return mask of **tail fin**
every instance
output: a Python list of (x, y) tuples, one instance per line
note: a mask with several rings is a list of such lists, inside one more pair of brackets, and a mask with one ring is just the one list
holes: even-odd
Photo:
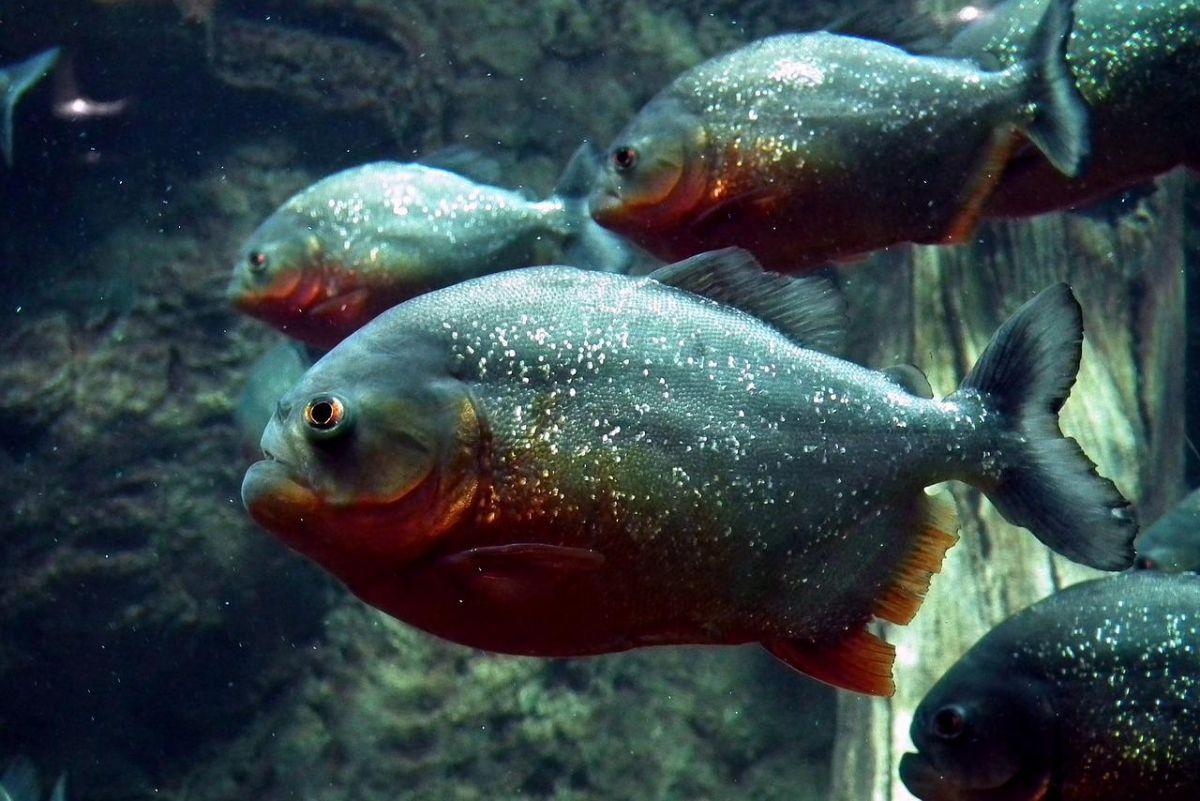
[(30, 760), (25, 757), (18, 757), (8, 766), (0, 780), (0, 791), (5, 792), (11, 801), (40, 801), (40, 786), (37, 772)]
[(1051, 286), (1019, 309), (998, 331), (956, 394), (975, 394), (1010, 432), (1001, 448), (1001, 473), (979, 484), (1007, 521), (1027, 528), (1044, 543), (1067, 558), (1099, 569), (1114, 570), (1130, 567), (1134, 556), (1132, 542), (1137, 528), (1130, 506), (1111, 482), (1097, 475), (1095, 468), (1074, 440), (1061, 435), (1057, 416), (1075, 380), (1081, 357), (1083, 336), (1081, 308), (1067, 284)]
[(588, 206), (588, 199), (603, 157), (603, 152), (593, 144), (585, 141), (575, 151), (564, 170), (554, 190), (554, 195), (563, 206), (567, 230), (563, 257), (569, 265), (597, 271), (626, 274), (638, 268), (656, 266), (652, 259), (618, 235), (603, 228), (591, 218)]
[(16, 104), (27, 90), (47, 74), (53, 66), (60, 53), (60, 49), (55, 47), (21, 62), (9, 66), (0, 71), (0, 149), (7, 164), (11, 166), (13, 162), (13, 120)]
[(1034, 107), (1034, 118), (1023, 131), (1058, 170), (1069, 177), (1077, 177), (1085, 171), (1090, 154), (1089, 109), (1077, 88), (1066, 57), (1067, 47), (1074, 21), (1074, 0), (1052, 0), (1036, 29), (1023, 68), (1028, 74), (1028, 100)]

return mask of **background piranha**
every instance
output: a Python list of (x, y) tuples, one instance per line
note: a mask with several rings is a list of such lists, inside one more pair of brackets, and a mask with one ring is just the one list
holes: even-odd
[(984, 203), (1013, 147), (1018, 127), (1066, 175), (1082, 171), (1088, 150), (1086, 111), (1062, 57), (1071, 24), (1070, 0), (1055, 0), (1048, 7), (1020, 63), (1000, 72), (985, 72), (970, 61), (916, 56), (880, 42), (826, 33), (782, 35), (760, 41), (690, 69), (654, 98), (616, 138), (604, 175), (592, 197), (592, 216), (664, 258), (679, 258), (730, 244), (744, 247), (773, 269), (794, 270), (903, 242), (937, 243), (962, 241), (974, 228)]
[(890, 694), (893, 649), (863, 628), (873, 615), (903, 624), (912, 618), (957, 529), (952, 512), (939, 507), (923, 488), (951, 478), (980, 486), (1005, 516), (1071, 559), (1108, 570), (1129, 566), (1134, 525), (1123, 498), (1057, 427), (1057, 414), (1078, 369), (1082, 336), (1080, 309), (1066, 286), (1053, 287), (1025, 305), (1001, 328), (957, 393), (938, 401), (910, 371), (880, 374), (826, 354), (838, 343), (839, 308), (826, 282), (764, 273), (743, 251), (727, 250), (684, 261), (641, 279), (557, 267), (533, 268), (478, 279), (419, 297), (386, 313), (327, 354), (283, 398), (262, 439), (265, 460), (251, 467), (243, 481), (243, 503), (257, 522), (338, 576), (364, 600), (409, 623), (451, 640), (496, 651), (549, 656), (592, 654), (658, 644), (759, 642), (791, 666), (825, 681), (865, 693)]
[(514, 191), (476, 182), (454, 172), (413, 163), (379, 162), (347, 170), (321, 180), (288, 200), (257, 229), (243, 248), (228, 291), (232, 302), (243, 311), (268, 322), (290, 336), (317, 347), (328, 348), (389, 307), (427, 291), (500, 270), (553, 262), (600, 270), (625, 272), (642, 258), (616, 236), (599, 227), (587, 216), (585, 197), (594, 176), (597, 154), (586, 144), (575, 153), (552, 197), (536, 202)]
[(55, 47), (20, 62), (0, 68), (0, 152), (8, 165), (12, 166), (14, 155), (14, 137), (13, 130), (15, 109), (18, 102), (28, 90), (48, 73), (57, 61), (61, 51)]
[[(1034, 148), (1028, 146), (1013, 159), (986, 206), (986, 215), (1017, 216), (1075, 207), (1148, 180), (1179, 165), (1200, 166), (1200, 133), (1195, 114), (1200, 105), (1200, 3), (1195, 0), (1142, 0), (1130, 3), (1115, 3), (1110, 0), (1076, 0), (1075, 25), (1066, 54), (1076, 86), (1090, 109), (1092, 157), (1088, 170), (1076, 177), (1064, 176)], [(986, 67), (1008, 66), (1019, 60), (1030, 42), (1036, 24), (1049, 0), (1008, 0), (958, 35), (950, 45), (949, 54), (976, 59)]]
[(1200, 572), (1200, 490), (1192, 492), (1175, 507), (1142, 532), (1136, 540), (1137, 564), (1139, 568), (1159, 570), (1166, 572)]
[(900, 775), (910, 791), (924, 801), (1193, 801), (1200, 796), (1200, 649), (1200, 576), (1137, 571), (1073, 586), (1011, 617), (987, 634), (933, 687), (916, 711), (911, 733), (918, 752), (904, 756)]

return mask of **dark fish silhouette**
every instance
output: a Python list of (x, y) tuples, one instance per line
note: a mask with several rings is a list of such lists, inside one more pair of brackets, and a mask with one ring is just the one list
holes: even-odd
[(911, 733), (918, 752), (904, 756), (899, 773), (910, 792), (925, 801), (1194, 801), (1200, 795), (1200, 576), (1136, 571), (1073, 586), (1011, 617), (988, 633), (938, 681), (915, 712)]

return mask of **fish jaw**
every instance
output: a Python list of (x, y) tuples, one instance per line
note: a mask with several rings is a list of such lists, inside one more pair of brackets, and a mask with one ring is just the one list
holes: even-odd
[(899, 776), (905, 787), (921, 801), (1045, 801), (1050, 791), (1050, 777), (1048, 772), (1032, 775), (1019, 771), (1002, 784), (989, 787), (972, 787), (944, 773), (924, 754), (911, 752), (903, 755), (899, 767)]
[(390, 303), (381, 304), (370, 287), (344, 281), (335, 289), (325, 279), (298, 271), (281, 272), (265, 287), (250, 287), (235, 278), (228, 289), (228, 297), (236, 308), (246, 314), (264, 321), (291, 337), (318, 348), (330, 349), (386, 308)]

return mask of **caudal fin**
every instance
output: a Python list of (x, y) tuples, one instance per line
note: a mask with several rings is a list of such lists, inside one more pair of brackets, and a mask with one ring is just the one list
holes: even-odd
[(1054, 551), (1079, 563), (1106, 570), (1124, 569), (1132, 564), (1136, 524), (1131, 508), (1111, 481), (1100, 477), (1075, 440), (1062, 436), (1057, 415), (1075, 381), (1081, 358), (1083, 337), (1081, 308), (1067, 284), (1056, 284), (1026, 303), (1000, 328), (954, 397), (969, 395), (981, 401), (1006, 429), (997, 443), (999, 451), (999, 471), (981, 478), (977, 483), (1008, 522), (1027, 528)]
[(1074, 22), (1074, 0), (1052, 0), (1035, 31), (1024, 67), (1029, 76), (1027, 99), (1035, 109), (1033, 118), (1023, 131), (1058, 170), (1069, 177), (1077, 177), (1085, 171), (1090, 154), (1090, 116), (1088, 107), (1079, 92), (1066, 57), (1067, 47)]
[(7, 164), (12, 166), (14, 145), (13, 130), (13, 120), (16, 104), (27, 90), (47, 74), (57, 60), (61, 50), (55, 47), (21, 62), (9, 66), (0, 71), (0, 149)]

